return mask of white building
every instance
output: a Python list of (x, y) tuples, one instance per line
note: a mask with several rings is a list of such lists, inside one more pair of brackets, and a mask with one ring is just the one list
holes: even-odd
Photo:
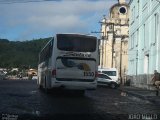
[(128, 79), (130, 79), (133, 86), (144, 88), (151, 89), (151, 78), (153, 74), (154, 70), (158, 70), (159, 73), (160, 71), (160, 0), (130, 0), (130, 13), (129, 34), (129, 59), (128, 75)]

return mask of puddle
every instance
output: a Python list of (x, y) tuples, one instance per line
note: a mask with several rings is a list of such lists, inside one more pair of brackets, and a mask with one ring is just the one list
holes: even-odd
[(32, 94), (36, 94), (38, 92), (36, 90), (34, 91), (29, 92)]
[(144, 100), (140, 98), (132, 96), (131, 96), (128, 98), (139, 103), (151, 104), (151, 102), (147, 100)]
[(13, 93), (8, 93), (9, 96), (14, 97), (30, 97), (30, 95), (29, 94), (25, 94)]
[(12, 105), (12, 109), (13, 108), (18, 111), (19, 109), (22, 113), (23, 112), (31, 114), (38, 116), (40, 116), (40, 111), (36, 110), (36, 111), (31, 108), (21, 105)]
[(16, 110), (24, 111), (27, 112), (31, 112), (32, 110), (32, 109), (22, 105), (12, 105), (11, 107), (15, 109)]
[(114, 103), (115, 106), (118, 106), (118, 103)]
[(127, 95), (128, 99), (134, 100), (133, 101), (146, 103), (148, 103), (146, 104), (152, 103), (147, 100), (143, 99), (130, 95), (129, 95), (125, 92), (121, 92), (120, 95), (124, 97), (126, 97)]
[(121, 92), (121, 94), (119, 95), (126, 97), (124, 96), (128, 96), (129, 95), (125, 92)]
[(118, 102), (121, 104), (127, 104), (129, 102)]
[(32, 111), (32, 114), (38, 116), (40, 116), (40, 111)]
[(116, 106), (124, 104), (128, 104), (130, 102), (115, 102), (114, 105)]

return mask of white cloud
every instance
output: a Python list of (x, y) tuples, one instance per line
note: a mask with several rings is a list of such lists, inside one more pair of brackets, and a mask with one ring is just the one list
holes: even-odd
[[(98, 20), (99, 22), (102, 17), (104, 13), (105, 15), (113, 3), (116, 1), (104, 0), (91, 1), (87, 0), (61, 0), (63, 1), (45, 2), (26, 3), (4, 4), (0, 4), (0, 15), (2, 19), (0, 21), (0, 27), (2, 23), (5, 28), (6, 26), (5, 30), (12, 31), (13, 28), (17, 30), (18, 38), (19, 39), (27, 39), (36, 36), (44, 37), (41, 35), (44, 33), (50, 32), (50, 34), (58, 32), (81, 32), (86, 33), (84, 32), (88, 33), (92, 26), (95, 22), (95, 26), (98, 26)], [(0, 28), (0, 31), (3, 31), (3, 28)]]

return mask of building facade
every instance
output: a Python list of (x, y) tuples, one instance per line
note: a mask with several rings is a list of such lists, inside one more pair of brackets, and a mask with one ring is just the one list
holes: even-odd
[(101, 25), (102, 38), (100, 46), (100, 67), (113, 68), (117, 68), (119, 72), (119, 75), (121, 79), (122, 84), (126, 77), (126, 74), (128, 66), (128, 41), (129, 15), (129, 7), (125, 0), (118, 0), (118, 3), (114, 5), (110, 8), (110, 11), (109, 18), (104, 17), (102, 20)]
[(159, 73), (160, 71), (160, 0), (130, 0), (129, 5), (130, 5), (130, 9), (129, 38), (129, 56), (128, 63), (129, 61), (128, 74), (128, 79), (130, 79), (133, 86), (150, 89), (152, 89), (151, 82), (151, 78), (153, 74), (154, 70), (158, 70)]

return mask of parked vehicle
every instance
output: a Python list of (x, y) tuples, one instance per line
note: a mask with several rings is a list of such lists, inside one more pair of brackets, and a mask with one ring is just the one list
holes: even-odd
[(120, 84), (119, 78), (118, 71), (116, 68), (100, 68), (99, 67), (98, 72), (106, 74), (112, 79), (115, 81), (118, 81), (119, 83), (117, 84)]
[(114, 89), (118, 87), (119, 85), (119, 81), (117, 81), (113, 79), (106, 74), (102, 73), (98, 73), (97, 84), (100, 85), (105, 85), (110, 87)]

